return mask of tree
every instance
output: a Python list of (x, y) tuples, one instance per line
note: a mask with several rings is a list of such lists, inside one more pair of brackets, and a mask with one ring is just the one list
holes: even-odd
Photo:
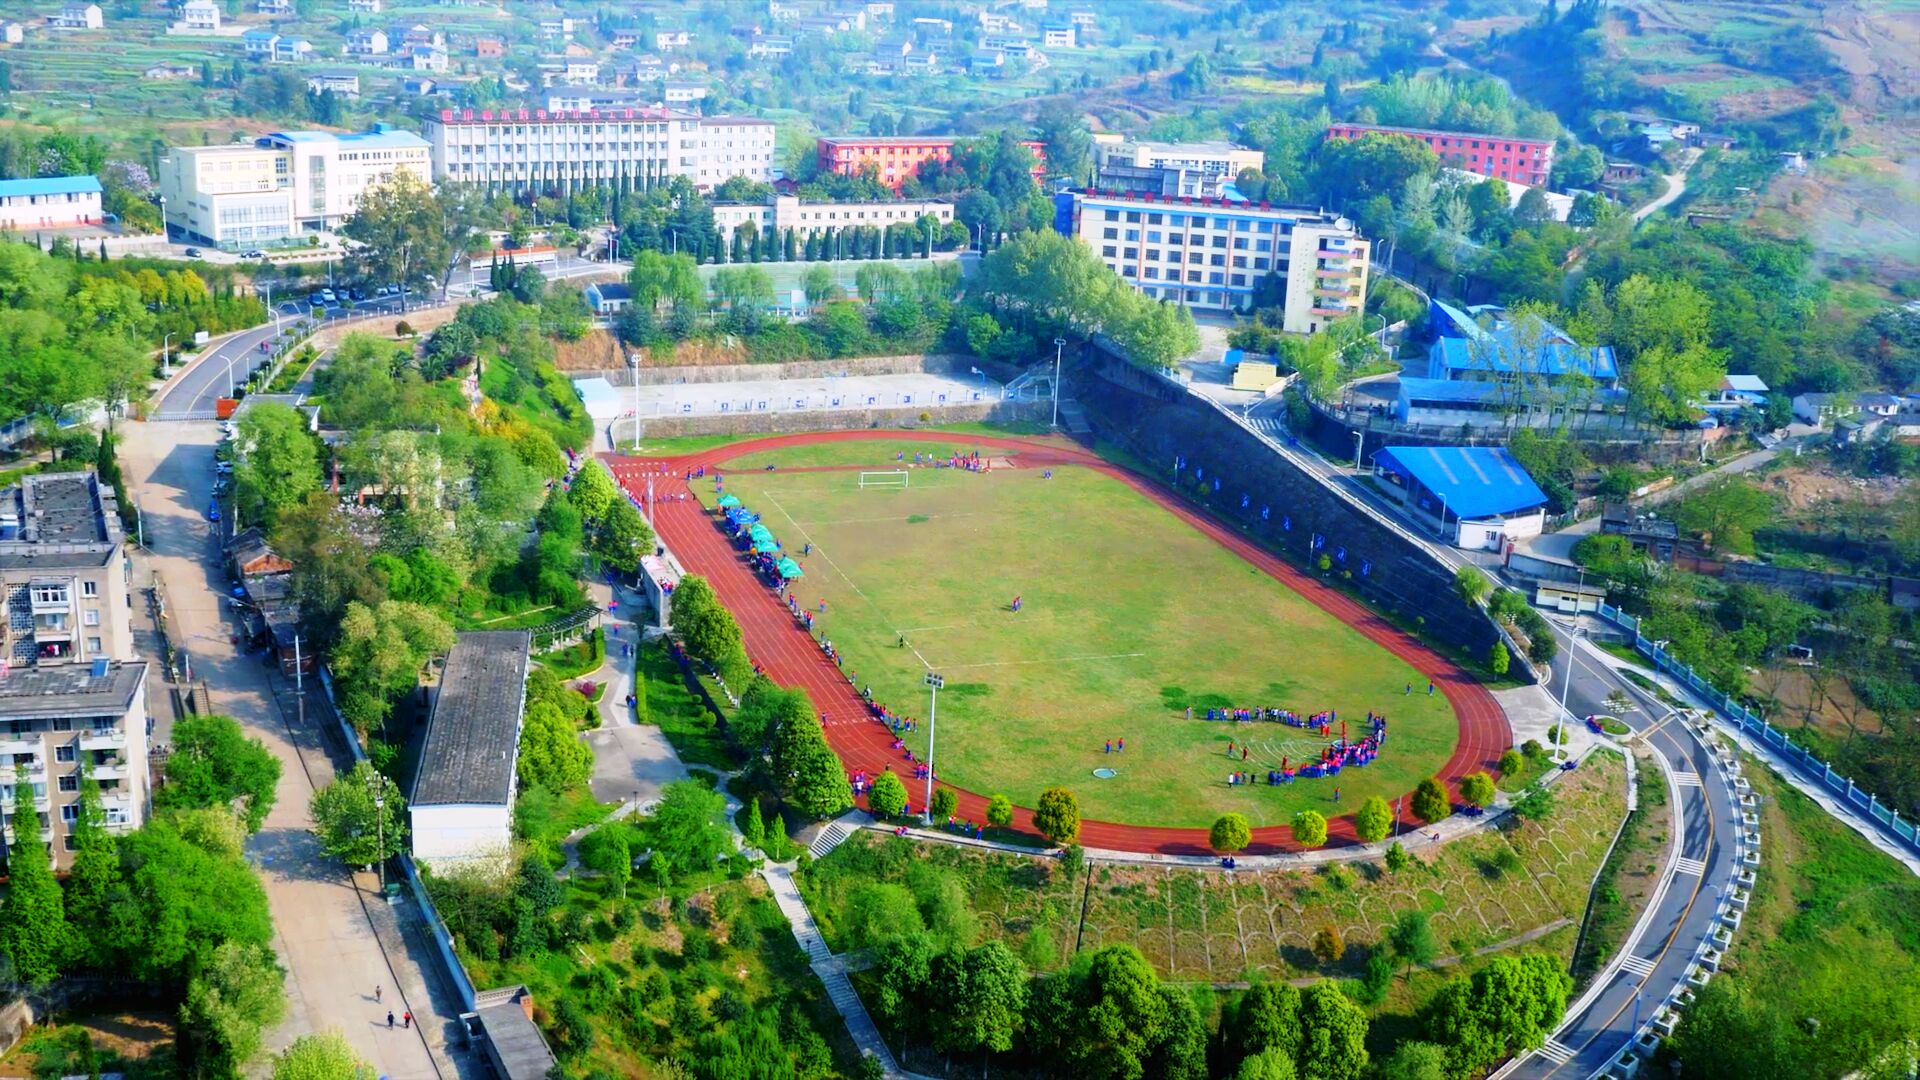
[(173, 747), (165, 763), (166, 782), (153, 795), (158, 808), (237, 807), (243, 816), (249, 833), (257, 833), (275, 802), (281, 764), (259, 739), (247, 737), (233, 718), (216, 715), (182, 717), (173, 728)]
[(343, 1035), (337, 1030), (329, 1030), (301, 1036), (273, 1060), (271, 1080), (374, 1080), (375, 1070), (362, 1059)]
[(1026, 1007), (1029, 976), (1024, 964), (1000, 940), (977, 945), (963, 955), (949, 954), (935, 969), (946, 969), (946, 978), (935, 983), (943, 1004), (937, 1041), (945, 1049), (961, 1051), (980, 1050), (1003, 1053), (1011, 1049)]
[(765, 828), (760, 807), (760, 799), (756, 794), (748, 798), (744, 810), (735, 816), (747, 846), (758, 848), (765, 844)]
[(989, 800), (986, 812), (987, 823), (993, 827), (1006, 828), (1011, 824), (1013, 815), (1013, 806), (1010, 799), (1005, 794), (994, 794)]
[(775, 298), (772, 279), (767, 271), (755, 265), (723, 267), (715, 271), (710, 281), (711, 292), (717, 304), (735, 313), (759, 311), (771, 306)]
[(1298, 1060), (1300, 1080), (1358, 1080), (1369, 1062), (1365, 1045), (1368, 1023), (1366, 1012), (1346, 996), (1335, 982), (1324, 981), (1308, 987), (1302, 992), (1300, 1012), (1302, 1039)]
[(622, 499), (618, 487), (606, 469), (597, 463), (590, 461), (574, 475), (568, 490), (568, 499), (580, 513), (583, 523), (590, 528), (599, 525), (613, 503)]
[(1337, 928), (1328, 924), (1316, 932), (1311, 942), (1311, 950), (1316, 959), (1323, 965), (1330, 965), (1340, 960), (1344, 954), (1345, 946)]
[(521, 731), (517, 774), (522, 787), (537, 786), (556, 793), (569, 791), (587, 780), (593, 772), (593, 755), (591, 747), (579, 740), (577, 723), (553, 701), (528, 701)]
[(1276, 1050), (1265, 1050), (1243, 1059), (1233, 1075), (1233, 1080), (1295, 1080), (1297, 1074), (1292, 1058)]
[(1232, 1003), (1222, 1020), (1222, 1041), (1240, 1054), (1251, 1055), (1274, 1050), (1291, 1060), (1297, 1054), (1302, 1038), (1299, 1022), (1300, 990), (1289, 983), (1257, 982)]
[(260, 1050), (264, 1028), (277, 1024), (285, 1014), (284, 973), (269, 945), (228, 941), (213, 951), (208, 965), (191, 978), (181, 1010), (177, 1047), (184, 1076), (233, 1076)]
[(956, 812), (958, 805), (958, 796), (952, 788), (940, 787), (935, 789), (931, 797), (930, 812), (933, 821), (950, 820)]
[(38, 839), (39, 824), (32, 783), (23, 779), (14, 785), (15, 841), (7, 850), (8, 890), (0, 908), (0, 945), (11, 960), (15, 979), (30, 986), (40, 987), (58, 977), (60, 958), (68, 933), (61, 889), (53, 874), (46, 845)]
[(876, 776), (868, 793), (868, 804), (873, 813), (879, 818), (896, 818), (903, 814), (908, 801), (908, 793), (902, 780), (888, 769)]
[(1389, 845), (1384, 857), (1386, 867), (1390, 873), (1398, 873), (1412, 864), (1413, 859), (1401, 844), (1396, 841)]
[(838, 289), (832, 271), (822, 265), (813, 265), (808, 267), (803, 277), (803, 290), (810, 307), (818, 308), (834, 297)]
[(1553, 211), (1543, 191), (1537, 187), (1529, 187), (1513, 207), (1512, 218), (1515, 224), (1524, 229), (1536, 229), (1554, 220)]
[(1354, 817), (1356, 834), (1361, 843), (1372, 843), (1386, 837), (1393, 823), (1393, 810), (1382, 796), (1373, 796), (1366, 799)]
[[(450, 236), (449, 218), (455, 193), (450, 190), (439, 199), (425, 180), (408, 171), (396, 171), (390, 179), (360, 193), (354, 213), (341, 225), (340, 234), (355, 243), (352, 260), (355, 272), (363, 282), (400, 285), (410, 292), (432, 292), (443, 275), (451, 271), (456, 239), (463, 243), (464, 237)], [(455, 224), (453, 232), (463, 232), (464, 226)]]
[(311, 801), (312, 831), (320, 841), (322, 852), (350, 866), (367, 866), (386, 861), (403, 850), (407, 825), (406, 802), (397, 785), (362, 759), (350, 772), (315, 792)]
[(612, 503), (594, 537), (593, 550), (608, 566), (630, 575), (638, 569), (641, 557), (651, 553), (655, 540), (654, 534), (636, 507), (623, 496)]
[(1063, 99), (1051, 99), (1038, 111), (1034, 124), (1037, 135), (1045, 147), (1045, 157), (1050, 169), (1083, 181), (1089, 180), (1093, 166), (1092, 143), (1084, 115)]
[(240, 418), (236, 443), (239, 459), (235, 471), (235, 498), (243, 520), (271, 526), (283, 511), (304, 501), (308, 494), (319, 489), (321, 481), (317, 442), (308, 430), (306, 416), (289, 406), (269, 401), (251, 408)]
[(1062, 787), (1055, 786), (1042, 791), (1033, 816), (1033, 824), (1037, 831), (1054, 845), (1065, 845), (1073, 843), (1078, 838), (1080, 821), (1077, 800), (1072, 792)]
[[(1495, 786), (1491, 777), (1485, 771), (1477, 771), (1462, 778), (1460, 783), (1461, 797), (1470, 805), (1481, 808), (1491, 805), (1495, 798)], [(1419, 813), (1418, 804), (1415, 813)]]
[(806, 722), (784, 722), (775, 736), (773, 767), (776, 780), (787, 793), (789, 803), (806, 815), (818, 819), (839, 814), (852, 806), (853, 801), (842, 762), (826, 741), (810, 705)]
[(1387, 943), (1393, 954), (1409, 974), (1414, 966), (1430, 963), (1438, 954), (1437, 941), (1425, 912), (1416, 909), (1403, 912), (1388, 929), (1386, 936)]
[(1220, 816), (1210, 828), (1209, 841), (1213, 850), (1222, 854), (1231, 854), (1245, 849), (1251, 841), (1251, 828), (1245, 816), (1234, 811)]
[(1494, 641), (1489, 649), (1488, 662), (1489, 671), (1496, 677), (1504, 676), (1508, 673), (1511, 663), (1510, 653), (1503, 641)]
[(1498, 769), (1503, 776), (1512, 776), (1524, 765), (1524, 759), (1520, 751), (1511, 747), (1501, 753), (1497, 765)]
[(716, 857), (728, 849), (728, 835), (720, 825), (725, 807), (725, 798), (698, 781), (682, 780), (665, 785), (660, 803), (645, 827), (656, 858), (663, 853), (673, 866), (697, 871), (712, 865)]
[(1512, 808), (1517, 815), (1527, 820), (1543, 820), (1552, 814), (1555, 804), (1554, 796), (1551, 790), (1537, 782), (1525, 789), (1512, 803)]
[(817, 723), (817, 716), (804, 692), (800, 690), (780, 688), (764, 677), (755, 677), (741, 696), (741, 703), (727, 723), (727, 732), (730, 742), (753, 759), (762, 755), (783, 725)]
[(1483, 572), (1473, 566), (1462, 566), (1455, 573), (1455, 587), (1457, 595), (1467, 604), (1476, 607), (1483, 603), (1491, 589), (1491, 583)]
[(1773, 496), (1740, 477), (1729, 476), (1715, 481), (1688, 495), (1676, 509), (1675, 518), (1680, 526), (1700, 535), (1710, 549), (1741, 554), (1753, 554), (1753, 531), (1773, 519), (1776, 504)]
[(1430, 825), (1449, 816), (1452, 812), (1450, 800), (1444, 787), (1436, 777), (1429, 777), (1420, 781), (1413, 795), (1412, 808), (1414, 815)]
[(720, 605), (709, 583), (699, 575), (686, 575), (676, 589), (674, 596), (674, 621), (689, 654), (710, 664), (728, 684), (737, 685), (746, 679), (750, 669), (739, 627), (730, 612)]
[(1410, 136), (1369, 133), (1358, 139), (1329, 139), (1321, 149), (1316, 174), (1316, 186), (1331, 202), (1344, 206), (1358, 206), (1374, 194), (1394, 195), (1403, 191), (1414, 177), (1431, 177), (1439, 171), (1440, 161), (1437, 152)]
[(116, 892), (110, 932), (111, 950), (122, 970), (143, 981), (184, 983), (192, 972), (206, 969), (220, 945), (229, 942), (269, 946), (274, 930), (260, 878), (229, 845), (229, 838), (212, 829), (197, 837), (180, 828), (176, 822), (193, 814), (175, 812), (155, 819), (119, 839), (126, 887)]
[(1294, 840), (1306, 849), (1316, 849), (1324, 845), (1328, 837), (1327, 821), (1324, 816), (1315, 811), (1307, 810), (1296, 813), (1292, 825)]
[(373, 606), (349, 600), (340, 618), (330, 658), (342, 713), (363, 733), (385, 722), (395, 699), (417, 687), (420, 674), (430, 658), (452, 648), (455, 638), (451, 624), (436, 612), (420, 604), (386, 599)]
[(1374, 1075), (1377, 1080), (1449, 1080), (1446, 1050), (1442, 1047), (1430, 1042), (1404, 1041), (1397, 1046), (1393, 1054), (1376, 1065)]
[(1105, 946), (1092, 955), (1071, 993), (1077, 1021), (1062, 1033), (1065, 1074), (1096, 1078), (1138, 1078), (1144, 1074), (1147, 1059), (1164, 1034), (1167, 1009), (1154, 971), (1135, 946), (1125, 944)]
[[(633, 854), (631, 846), (632, 828), (624, 822), (612, 822), (590, 832), (579, 840), (578, 849), (581, 865), (599, 874), (609, 883), (615, 896), (624, 897), (632, 874)], [(749, 800), (749, 805), (754, 807), (757, 813), (757, 800)]]
[(114, 890), (120, 885), (119, 851), (114, 835), (108, 831), (99, 785), (90, 767), (83, 758), (81, 768), (80, 797), (76, 816), (69, 829), (74, 853), (63, 898), (65, 918), (73, 929), (74, 958), (86, 966), (103, 966), (106, 962), (106, 923)]

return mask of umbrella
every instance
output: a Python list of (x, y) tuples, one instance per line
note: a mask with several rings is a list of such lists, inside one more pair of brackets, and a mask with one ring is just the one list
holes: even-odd
[(749, 535), (756, 540), (764, 540), (771, 541), (773, 538), (771, 532), (763, 524), (755, 523), (749, 527)]
[(783, 557), (777, 562), (776, 567), (783, 579), (797, 579), (804, 576), (804, 572), (798, 563), (790, 557)]
[(722, 508), (732, 508), (742, 506), (741, 500), (736, 496), (731, 493), (721, 495), (717, 501), (717, 505)]
[(753, 550), (758, 553), (770, 554), (780, 550), (780, 545), (775, 541), (770, 538), (762, 540), (756, 540), (754, 544)]

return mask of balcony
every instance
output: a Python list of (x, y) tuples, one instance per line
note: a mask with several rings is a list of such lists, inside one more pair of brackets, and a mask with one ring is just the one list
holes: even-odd
[(123, 730), (108, 730), (83, 732), (80, 737), (80, 747), (83, 751), (104, 750), (124, 750), (128, 740), (127, 733)]
[(66, 612), (57, 614), (35, 614), (33, 622), (33, 634), (37, 641), (72, 641), (72, 620)]
[[(12, 734), (0, 733), (0, 762), (10, 761), (15, 754), (38, 755), (43, 750), (41, 737), (37, 735)], [(9, 767), (0, 763), (0, 772), (4, 772)]]
[(1315, 315), (1331, 317), (1342, 317), (1351, 313), (1353, 309), (1343, 305), (1331, 306), (1317, 301), (1310, 309), (1311, 313)]
[(44, 612), (67, 612), (71, 610), (71, 591), (64, 585), (51, 586), (35, 584), (29, 588), (31, 610), (37, 615)]

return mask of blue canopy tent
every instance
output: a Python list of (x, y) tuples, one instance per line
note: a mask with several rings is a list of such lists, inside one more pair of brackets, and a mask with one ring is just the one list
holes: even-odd
[(804, 571), (795, 560), (789, 557), (783, 557), (776, 564), (776, 568), (783, 579), (788, 580), (798, 579), (804, 577)]
[(722, 509), (737, 508), (742, 506), (741, 500), (735, 495), (731, 493), (727, 493), (720, 496), (715, 504)]

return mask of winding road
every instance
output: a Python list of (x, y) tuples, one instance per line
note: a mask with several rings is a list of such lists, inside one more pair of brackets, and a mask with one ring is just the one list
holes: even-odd
[[(848, 769), (876, 773), (901, 761), (888, 728), (866, 719), (867, 707), (840, 671), (747, 566), (708, 513), (694, 500), (656, 502), (652, 512), (656, 530), (687, 570), (708, 576), (722, 602), (740, 621), (748, 652), (777, 683), (804, 688), (830, 722), (827, 737)], [(1459, 778), (1478, 770), (1496, 771), (1497, 757), (1512, 744), (1505, 715), (1490, 693), (1473, 677), (1349, 597), (1311, 577), (1185, 505), (1160, 486), (1075, 447), (1058, 442), (975, 435), (968, 440), (983, 448), (1017, 449), (1019, 468), (1084, 467), (1115, 477), (1433, 679), (1460, 719), (1460, 739), (1439, 774), (1456, 796)], [(658, 494), (685, 490), (685, 470), (719, 463), (753, 451), (834, 441), (883, 438), (895, 441), (953, 441), (950, 433), (906, 431), (786, 434), (746, 441), (682, 457), (641, 461), (612, 455), (603, 458), (629, 493), (643, 498), (650, 474)], [(1083, 821), (1079, 840), (1087, 848), (1190, 856), (1211, 854), (1205, 830)], [(1255, 829), (1248, 855), (1301, 850), (1285, 825)], [(987, 798), (956, 788), (961, 818), (984, 820)], [(1329, 845), (1357, 844), (1350, 817), (1329, 821)], [(1014, 826), (1033, 832), (1030, 810), (1016, 807)], [(1409, 815), (1402, 822), (1419, 827)]]

